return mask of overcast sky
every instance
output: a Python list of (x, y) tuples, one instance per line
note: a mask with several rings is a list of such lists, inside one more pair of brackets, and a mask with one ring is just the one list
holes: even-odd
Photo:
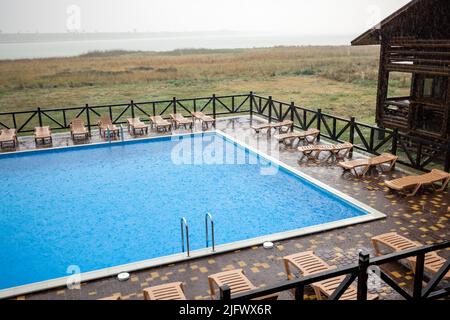
[(245, 31), (261, 31), (279, 33), (292, 33), (308, 35), (346, 35), (359, 34), (410, 1), (408, 0), (0, 0), (0, 30), (5, 33), (26, 32), (65, 32), (69, 30), (92, 32), (125, 32), (132, 31), (149, 32), (172, 31), (209, 31), (222, 30)]

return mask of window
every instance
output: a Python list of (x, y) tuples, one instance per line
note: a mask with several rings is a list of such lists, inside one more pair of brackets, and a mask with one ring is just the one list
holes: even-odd
[(401, 97), (409, 97), (411, 89), (412, 75), (411, 73), (395, 72), (390, 72), (389, 75), (388, 88), (387, 97), (388, 99), (392, 98)]
[(432, 98), (433, 96), (433, 87), (434, 79), (432, 78), (427, 78), (424, 80), (423, 93), (423, 97), (426, 98)]
[(422, 84), (422, 90), (420, 90), (420, 97), (425, 99), (437, 101), (442, 102), (446, 100), (447, 88), (447, 78), (442, 76), (437, 76), (433, 77), (427, 76), (423, 77)]

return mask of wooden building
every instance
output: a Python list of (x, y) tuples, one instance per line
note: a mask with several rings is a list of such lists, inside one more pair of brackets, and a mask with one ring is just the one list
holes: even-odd
[[(376, 112), (376, 120), (379, 127), (397, 129), (410, 135), (425, 137), (429, 139), (450, 141), (450, 0), (414, 0), (385, 19), (376, 26), (352, 41), (352, 45), (381, 45)], [(399, 73), (411, 81), (409, 95), (400, 97), (390, 95), (390, 79), (394, 73)]]

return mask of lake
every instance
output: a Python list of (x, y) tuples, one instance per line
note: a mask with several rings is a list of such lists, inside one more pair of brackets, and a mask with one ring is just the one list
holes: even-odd
[(324, 45), (349, 45), (353, 36), (315, 36), (254, 33), (224, 32), (194, 33), (115, 33), (45, 34), (0, 34), (0, 59), (18, 59), (74, 56), (93, 51), (121, 50), (138, 51), (169, 51), (177, 49), (226, 49), (283, 46)]

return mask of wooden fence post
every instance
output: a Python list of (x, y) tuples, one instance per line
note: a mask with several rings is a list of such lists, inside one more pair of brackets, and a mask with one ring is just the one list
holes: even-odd
[(367, 293), (368, 287), (367, 289), (368, 272), (367, 272), (369, 265), (370, 259), (370, 255), (367, 253), (360, 252), (359, 254), (358, 269), (357, 292), (357, 300), (367, 300)]
[(295, 288), (295, 300), (296, 302), (300, 302), (304, 300), (304, 286), (302, 285)]
[[(290, 119), (294, 124), (294, 118), (295, 120), (294, 116), (295, 110), (295, 104), (296, 103), (292, 102), (290, 104)], [(295, 131), (294, 130), (294, 125), (292, 125), (291, 128), (291, 132)]]
[(177, 112), (176, 113), (177, 109), (176, 107), (177, 105), (177, 101), (176, 97), (173, 97), (173, 102), (172, 100), (173, 108), (173, 113), (176, 114)]
[[(354, 144), (355, 130), (355, 117), (351, 117), (350, 120), (350, 128), (349, 137), (349, 141), (352, 145)], [(352, 158), (353, 154), (353, 148), (349, 153), (349, 158)]]
[(135, 118), (134, 102), (134, 101), (132, 99), (130, 104), (131, 106), (131, 114), (132, 118)]
[(269, 123), (273, 122), (272, 121), (272, 96), (269, 96), (268, 106), (269, 108), (268, 113)]
[(283, 117), (282, 109), (282, 105), (283, 104), (279, 103), (278, 118), (279, 123), (280, 122), (284, 120)]
[[(320, 107), (317, 111), (317, 121), (316, 119), (317, 124), (316, 126), (317, 130), (321, 131), (321, 122), (322, 114), (322, 110)], [(320, 142), (320, 135), (321, 137), (320, 133), (317, 138), (317, 141)]]
[(43, 124), (42, 119), (41, 109), (39, 106), (37, 109), (38, 113), (39, 125), (41, 128)]
[(213, 118), (216, 119), (216, 96), (214, 93), (212, 96), (212, 100), (213, 114)]
[(253, 115), (253, 111), (254, 105), (253, 107), (253, 102), (254, 96), (253, 98), (253, 93), (254, 92), (250, 91), (249, 98), (250, 102), (249, 100), (250, 104), (250, 117), (254, 116)]
[(152, 102), (152, 110), (153, 116), (156, 116), (156, 103), (154, 102)]
[(414, 276), (413, 293), (413, 299), (416, 300), (420, 300), (422, 296), (422, 290), (424, 275), (424, 269), (425, 255), (426, 254), (422, 253), (417, 255), (416, 259)]
[(85, 105), (86, 111), (87, 124), (88, 126), (89, 136), (91, 136), (91, 128), (90, 113), (89, 111), (90, 109), (88, 104)]

